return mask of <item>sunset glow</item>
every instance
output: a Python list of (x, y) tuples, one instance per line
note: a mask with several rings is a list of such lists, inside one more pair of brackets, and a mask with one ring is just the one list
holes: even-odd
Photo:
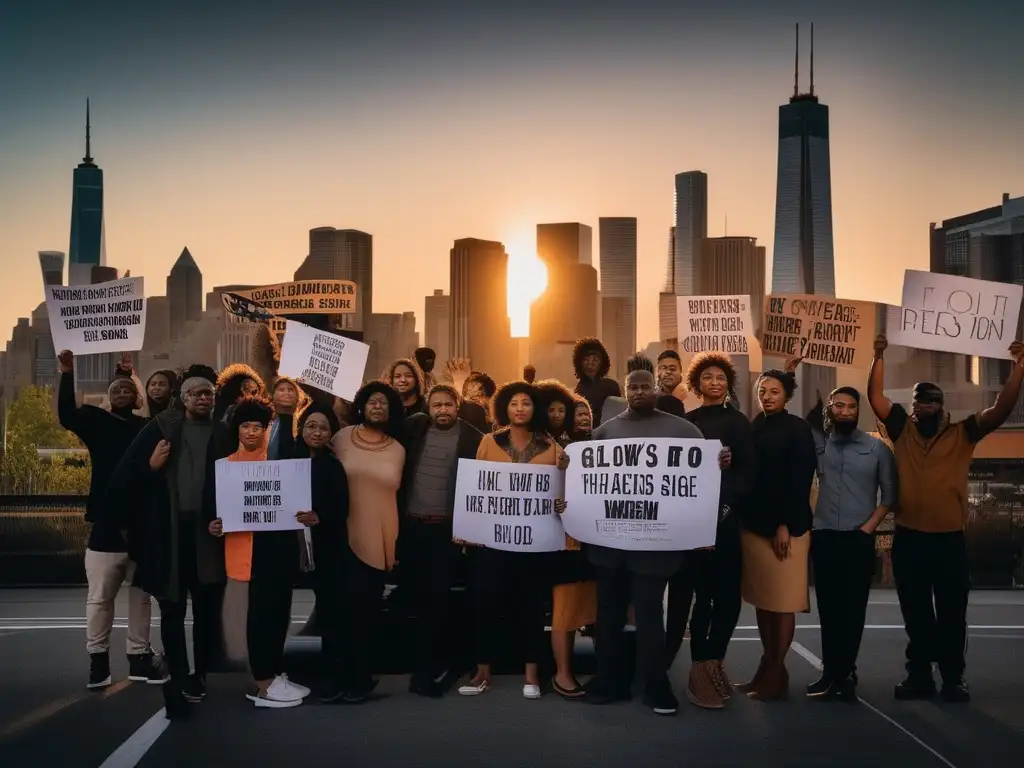
[(511, 334), (513, 338), (524, 338), (529, 336), (530, 306), (543, 292), (547, 285), (547, 271), (545, 266), (536, 254), (528, 251), (510, 252), (508, 263), (507, 290), (507, 309), (511, 324)]

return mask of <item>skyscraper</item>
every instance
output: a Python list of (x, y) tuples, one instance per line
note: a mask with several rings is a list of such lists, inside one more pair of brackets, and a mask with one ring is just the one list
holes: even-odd
[(91, 154), (91, 122), (90, 105), (87, 99), (86, 151), (82, 161), (73, 172), (73, 194), (72, 201), (68, 284), (91, 284), (92, 267), (106, 264), (105, 252), (103, 202), (103, 172), (93, 161)]
[(678, 335), (677, 320), (677, 303), (675, 289), (675, 227), (671, 226), (669, 232), (666, 275), (664, 288), (659, 294), (659, 341), (664, 342), (676, 339)]
[(625, 375), (625, 361), (636, 349), (637, 218), (633, 217), (604, 217), (599, 219), (599, 239), (601, 315), (602, 321), (601, 336), (609, 350), (612, 362), (612, 372), (617, 379)]
[(166, 280), (166, 294), (169, 311), (169, 331), (171, 340), (184, 335), (186, 323), (201, 320), (203, 300), (202, 273), (186, 246), (173, 266)]
[(442, 289), (434, 289), (433, 295), (425, 297), (424, 345), (434, 350), (437, 362), (441, 364), (450, 359), (451, 297), (445, 294)]
[(674, 293), (678, 296), (696, 295), (699, 284), (699, 258), (703, 241), (707, 235), (707, 220), (708, 178), (706, 173), (699, 171), (688, 171), (675, 175), (674, 267), (673, 271)]
[(537, 224), (537, 254), (547, 270), (547, 285), (544, 293), (533, 302), (530, 313), (530, 344), (548, 344), (575, 340), (584, 336), (598, 335), (598, 278), (596, 269), (592, 265), (592, 228), (584, 224), (572, 223)]
[(38, 256), (43, 278), (44, 285), (49, 285), (58, 286), (63, 285), (64, 279), (64, 275), (65, 253), (57, 251), (39, 251)]
[[(808, 93), (799, 93), (799, 24), (796, 28), (796, 51), (793, 94), (788, 103), (779, 107), (779, 141), (772, 293), (835, 295), (835, 286), (830, 171), (829, 110), (814, 93), (814, 69), (813, 24), (811, 30), (810, 87)], [(798, 391), (792, 406), (793, 412), (805, 414), (819, 394), (825, 398), (835, 385), (835, 369), (804, 365), (798, 371)]]
[(510, 381), (519, 376), (516, 344), (512, 343), (510, 323), (507, 308), (507, 280), (508, 256), (502, 243), (471, 238), (455, 240), (450, 253), (450, 275), (451, 309), (449, 353), (451, 358), (468, 358), (475, 369), (485, 371), (497, 381)]
[(309, 253), (294, 275), (295, 280), (319, 279), (324, 280), (350, 280), (357, 284), (356, 312), (340, 316), (340, 329), (365, 331), (368, 327), (373, 305), (373, 250), (372, 235), (358, 230), (338, 230), (332, 227), (320, 227), (309, 230)]

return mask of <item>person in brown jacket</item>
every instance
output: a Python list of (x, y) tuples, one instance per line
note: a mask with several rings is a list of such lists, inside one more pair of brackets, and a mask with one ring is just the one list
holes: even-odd
[(1015, 366), (993, 405), (956, 423), (944, 409), (944, 392), (935, 384), (921, 381), (914, 386), (911, 414), (884, 395), (884, 353), (888, 345), (885, 336), (878, 336), (868, 380), (868, 400), (893, 448), (897, 469), (899, 490), (892, 550), (893, 572), (908, 639), (906, 654), (906, 678), (894, 688), (897, 699), (928, 698), (936, 694), (931, 662), (937, 661), (943, 681), (942, 696), (948, 701), (967, 702), (971, 696), (964, 676), (967, 629), (966, 616), (970, 579), (964, 529), (968, 514), (967, 479), (976, 444), (1006, 421), (1018, 400), (1024, 378), (1024, 344), (1016, 340), (1009, 348)]

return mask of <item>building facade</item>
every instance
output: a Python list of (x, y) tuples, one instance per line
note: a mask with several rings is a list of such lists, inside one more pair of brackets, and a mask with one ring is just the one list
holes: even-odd
[(633, 217), (604, 217), (599, 219), (600, 292), (601, 300), (601, 337), (608, 347), (612, 362), (612, 372), (617, 379), (625, 375), (625, 362), (637, 349), (636, 329), (637, 289), (637, 219)]
[(91, 119), (89, 103), (87, 100), (86, 151), (82, 161), (73, 172), (73, 187), (70, 238), (68, 285), (91, 284), (92, 267), (105, 265), (104, 207), (104, 186), (103, 171), (95, 163), (91, 155)]
[(425, 298), (424, 332), (424, 345), (434, 350), (438, 367), (450, 359), (451, 295), (446, 295), (442, 289), (435, 289), (432, 295)]
[(185, 330), (187, 323), (200, 320), (203, 308), (203, 292), (202, 273), (186, 246), (174, 264), (166, 280), (166, 296), (168, 307), (169, 334), (171, 338), (178, 338)]
[(366, 331), (370, 315), (373, 311), (373, 237), (368, 233), (353, 229), (339, 230), (331, 227), (320, 227), (309, 230), (309, 253), (294, 274), (294, 280), (318, 279), (323, 280), (350, 280), (357, 284), (356, 312), (339, 316), (341, 330)]
[(674, 191), (675, 222), (673, 240), (673, 292), (678, 296), (696, 295), (700, 284), (699, 259), (703, 240), (707, 237), (708, 193), (708, 175), (700, 171), (687, 171), (676, 175)]
[(530, 310), (530, 347), (542, 344), (552, 344), (573, 341), (584, 336), (596, 336), (598, 332), (599, 303), (597, 270), (592, 266), (592, 230), (588, 225), (573, 223), (537, 224), (537, 254), (547, 271), (547, 285), (544, 291), (532, 304)]

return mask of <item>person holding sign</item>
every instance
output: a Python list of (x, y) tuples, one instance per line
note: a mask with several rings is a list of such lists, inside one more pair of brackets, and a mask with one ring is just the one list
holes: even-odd
[[(301, 530), (297, 537), (295, 531), (240, 531), (224, 534), (222, 521), (217, 515), (214, 501), (207, 513), (215, 517), (208, 524), (209, 532), (216, 537), (223, 537), (227, 579), (248, 585), (248, 603), (246, 619), (246, 643), (250, 668), (256, 691), (246, 696), (257, 708), (289, 708), (300, 705), (311, 690), (290, 681), (284, 671), (284, 648), (290, 626), (293, 584), (299, 568)], [(227, 457), (228, 462), (267, 462), (268, 429), (273, 417), (273, 408), (265, 398), (246, 396), (232, 410), (231, 429), (237, 436), (237, 450)], [(297, 521), (308, 526), (316, 525), (319, 521), (314, 511), (297, 512)]]
[(414, 414), (405, 420), (406, 458), (400, 495), (401, 520), (399, 541), (403, 591), (411, 592), (416, 614), (415, 645), (415, 668), (409, 686), (411, 692), (430, 698), (441, 698), (445, 691), (435, 680), (442, 660), (438, 658), (439, 646), (447, 627), (452, 588), (463, 549), (451, 541), (459, 459), (475, 459), (483, 435), (469, 424), (458, 418), (459, 396), (452, 386), (440, 383), (430, 390), (427, 400), (429, 414)]
[(339, 700), (346, 703), (360, 703), (370, 697), (378, 682), (372, 677), (371, 646), (377, 626), (387, 574), (394, 568), (399, 524), (397, 495), (400, 488), (406, 453), (399, 440), (403, 432), (404, 406), (397, 391), (384, 382), (374, 381), (365, 385), (356, 393), (352, 405), (352, 426), (343, 428), (332, 440), (333, 450), (345, 469), (350, 493), (350, 503), (347, 523), (349, 552), (345, 554), (348, 615), (349, 650), (347, 679)]
[[(475, 546), (469, 549), (469, 585), (474, 597), (475, 649), (477, 660), (476, 670), (470, 681), (459, 689), (459, 695), (472, 696), (483, 694), (490, 689), (492, 678), (491, 665), (496, 655), (501, 632), (500, 621), (504, 605), (510, 609), (514, 633), (525, 662), (525, 680), (522, 695), (528, 699), (540, 699), (541, 693), (538, 665), (546, 653), (544, 632), (545, 620), (544, 606), (549, 583), (544, 578), (545, 553), (515, 552)], [(566, 466), (565, 456), (558, 444), (546, 434), (547, 424), (546, 403), (537, 388), (522, 380), (501, 386), (494, 399), (494, 416), (500, 431), (484, 436), (476, 455), (477, 461)]]
[(763, 373), (756, 384), (761, 412), (752, 423), (757, 472), (750, 503), (741, 508), (742, 598), (755, 607), (763, 654), (753, 680), (737, 687), (753, 700), (787, 699), (790, 680), (784, 661), (795, 635), (795, 613), (808, 611), (809, 605), (808, 563), (812, 517), (810, 505), (811, 488), (817, 465), (817, 453), (811, 429), (805, 420), (788, 412), (785, 408), (797, 389), (793, 372), (772, 370)]
[(994, 405), (955, 424), (944, 408), (944, 392), (935, 384), (921, 381), (913, 386), (912, 415), (884, 395), (884, 354), (889, 344), (884, 336), (876, 338), (868, 385), (868, 401), (892, 444), (897, 467), (899, 495), (892, 549), (893, 571), (907, 635), (906, 664), (907, 677), (894, 689), (898, 699), (928, 698), (936, 694), (931, 663), (937, 660), (943, 681), (942, 694), (947, 701), (968, 702), (970, 695), (964, 675), (967, 634), (966, 615), (970, 582), (964, 527), (969, 514), (967, 484), (969, 469), (976, 444), (1006, 421), (1018, 400), (1024, 378), (1024, 344), (1016, 340), (1009, 348), (1014, 366)]
[[(633, 551), (590, 545), (586, 551), (597, 572), (597, 621), (596, 628), (597, 676), (586, 686), (586, 700), (595, 704), (606, 704), (630, 697), (630, 684), (622, 660), (622, 633), (631, 601), (634, 609), (637, 634), (638, 665), (643, 677), (645, 703), (658, 715), (671, 715), (677, 713), (678, 703), (668, 678), (668, 661), (665, 643), (664, 616), (664, 595), (668, 580), (682, 565), (684, 553), (680, 551)], [(626, 378), (627, 410), (594, 430), (593, 440), (655, 438), (703, 439), (701, 431), (690, 422), (655, 409), (659, 392), (649, 359), (646, 365), (638, 365)]]

